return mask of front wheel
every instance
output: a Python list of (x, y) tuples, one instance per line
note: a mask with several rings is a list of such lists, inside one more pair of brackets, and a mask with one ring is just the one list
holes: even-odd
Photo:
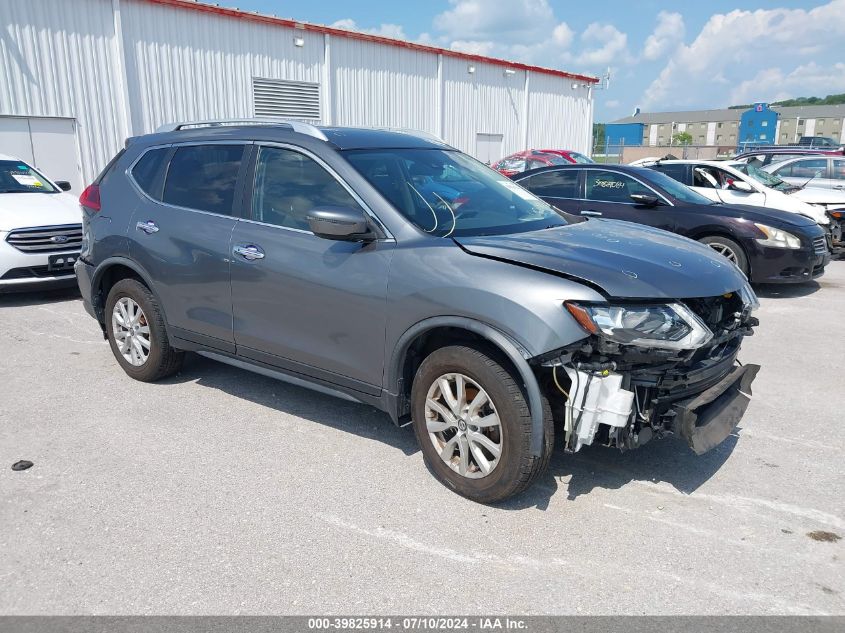
[(749, 269), (748, 260), (743, 249), (739, 244), (732, 240), (721, 236), (707, 236), (698, 241), (709, 246), (718, 253), (722, 255), (730, 261), (747, 276), (749, 275)]
[(523, 391), (513, 375), (495, 360), (479, 350), (463, 346), (449, 346), (435, 351), (422, 362), (415, 376), (411, 393), (413, 426), (427, 466), (437, 479), (457, 493), (480, 503), (496, 502), (521, 492), (530, 486), (547, 466), (553, 444), (553, 423), (548, 403), (544, 400), (544, 450), (540, 456), (532, 456), (530, 450), (532, 435), (531, 415)]

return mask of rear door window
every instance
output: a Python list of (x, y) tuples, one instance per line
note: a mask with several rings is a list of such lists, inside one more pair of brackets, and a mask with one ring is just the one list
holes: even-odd
[(236, 184), (244, 153), (244, 145), (207, 144), (203, 145), (179, 147), (174, 154), (169, 165), (162, 200), (168, 204), (224, 215), (233, 215), (233, 205)]
[(538, 196), (546, 198), (557, 198), (572, 199), (579, 198), (578, 191), (578, 170), (571, 169), (549, 171), (539, 173), (519, 181), (519, 184)]

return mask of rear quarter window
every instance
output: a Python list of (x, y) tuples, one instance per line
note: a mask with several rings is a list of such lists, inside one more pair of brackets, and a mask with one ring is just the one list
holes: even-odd
[(132, 178), (141, 189), (148, 195), (156, 200), (161, 200), (163, 180), (166, 164), (166, 159), (170, 148), (158, 148), (147, 151), (134, 166), (131, 171)]

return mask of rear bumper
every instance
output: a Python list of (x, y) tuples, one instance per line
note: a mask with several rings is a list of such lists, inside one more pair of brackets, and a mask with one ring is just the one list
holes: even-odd
[(750, 401), (751, 385), (761, 366), (750, 364), (736, 367), (717, 383), (693, 398), (675, 403), (672, 408), (675, 413), (675, 433), (684, 438), (695, 453), (700, 455), (719, 445), (732, 433), (744, 414)]
[(82, 297), (83, 305), (87, 313), (96, 319), (98, 319), (92, 300), (92, 286), (94, 271), (94, 267), (80, 258), (75, 262), (75, 279), (78, 285)]

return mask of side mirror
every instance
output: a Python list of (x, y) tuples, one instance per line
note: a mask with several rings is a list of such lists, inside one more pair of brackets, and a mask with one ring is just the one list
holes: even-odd
[(362, 209), (356, 208), (333, 206), (316, 207), (309, 212), (307, 217), (311, 231), (317, 236), (325, 239), (345, 241), (371, 241), (377, 238), (371, 228), (365, 213)]
[(659, 200), (656, 196), (644, 194), (631, 194), (630, 197), (633, 201), (640, 205), (651, 207), (657, 206), (659, 204)]
[(733, 190), (748, 193), (753, 193), (754, 191), (753, 187), (748, 183), (744, 181), (740, 180), (734, 180), (730, 183), (729, 188)]
[(66, 181), (55, 181), (55, 183), (59, 188), (62, 191), (70, 191), (72, 187), (71, 186), (70, 182)]

